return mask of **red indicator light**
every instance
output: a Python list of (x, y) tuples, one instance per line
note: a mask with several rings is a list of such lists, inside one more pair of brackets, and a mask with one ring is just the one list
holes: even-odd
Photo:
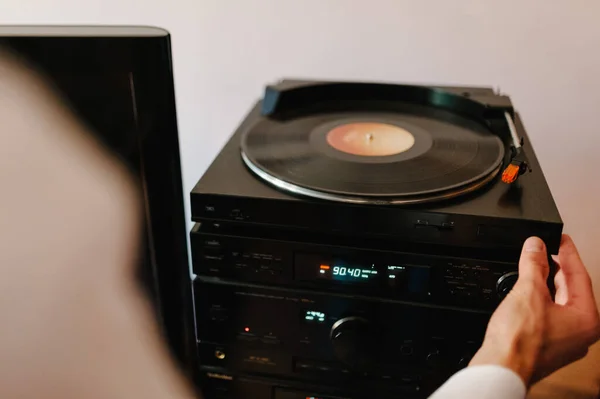
[(250, 328), (249, 327), (245, 327), (244, 330), (246, 332), (250, 332)]

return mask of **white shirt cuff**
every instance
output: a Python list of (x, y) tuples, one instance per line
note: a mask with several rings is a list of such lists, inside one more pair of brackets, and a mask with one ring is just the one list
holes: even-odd
[(468, 367), (456, 373), (433, 394), (429, 399), (479, 398), (477, 399), (521, 399), (525, 398), (527, 390), (525, 385), (521, 378), (511, 370), (497, 365), (483, 365)]

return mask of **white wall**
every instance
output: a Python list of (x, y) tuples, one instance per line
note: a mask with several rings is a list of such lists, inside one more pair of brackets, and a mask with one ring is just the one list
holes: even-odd
[[(593, 0), (550, 1), (546, 0), (372, 0), (366, 1), (334, 0), (168, 0), (1, 0), (0, 5), (0, 23), (143, 24), (163, 27), (172, 32), (185, 187), (189, 191), (267, 83), (283, 76), (498, 86), (512, 97), (523, 117), (566, 224), (566, 231), (574, 236), (599, 288), (600, 284), (600, 184), (598, 176), (600, 169), (600, 38), (600, 3)], [(589, 359), (561, 373), (554, 380), (580, 381), (590, 391), (594, 375), (584, 372), (595, 363)], [(596, 350), (596, 367), (600, 353)]]

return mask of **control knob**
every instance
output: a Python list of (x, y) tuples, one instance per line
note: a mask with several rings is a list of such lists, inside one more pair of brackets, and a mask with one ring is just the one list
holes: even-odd
[(516, 283), (518, 279), (518, 272), (510, 272), (501, 276), (498, 280), (496, 286), (497, 293), (500, 299), (504, 299), (512, 289)]
[(467, 351), (463, 353), (458, 362), (458, 368), (461, 369), (467, 367), (470, 362), (474, 356), (476, 351), (474, 350), (472, 351)]
[(432, 349), (428, 354), (426, 358), (426, 361), (429, 367), (436, 368), (440, 367), (442, 363), (442, 359), (441, 356), (439, 349)]
[(330, 337), (336, 357), (350, 368), (356, 371), (367, 371), (372, 364), (376, 361), (376, 338), (372, 326), (369, 321), (363, 318), (354, 316), (340, 319), (332, 326), (330, 333)]

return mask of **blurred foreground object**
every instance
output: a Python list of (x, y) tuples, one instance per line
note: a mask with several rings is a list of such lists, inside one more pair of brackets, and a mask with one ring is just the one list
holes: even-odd
[[(0, 213), (0, 263), (4, 272), (0, 290), (0, 309), (5, 325), (0, 341), (2, 397), (39, 397), (43, 394), (55, 397), (111, 397), (141, 393), (127, 390), (138, 383), (157, 397), (188, 395), (162, 346), (166, 340), (185, 372), (190, 372), (190, 324), (189, 276), (169, 40), (168, 32), (152, 28), (1, 27), (0, 32), (0, 120), (0, 180), (3, 186)], [(134, 272), (142, 279), (145, 296), (134, 283)], [(41, 375), (44, 382), (33, 384), (24, 377)], [(94, 382), (105, 384), (106, 391), (98, 390)]]

